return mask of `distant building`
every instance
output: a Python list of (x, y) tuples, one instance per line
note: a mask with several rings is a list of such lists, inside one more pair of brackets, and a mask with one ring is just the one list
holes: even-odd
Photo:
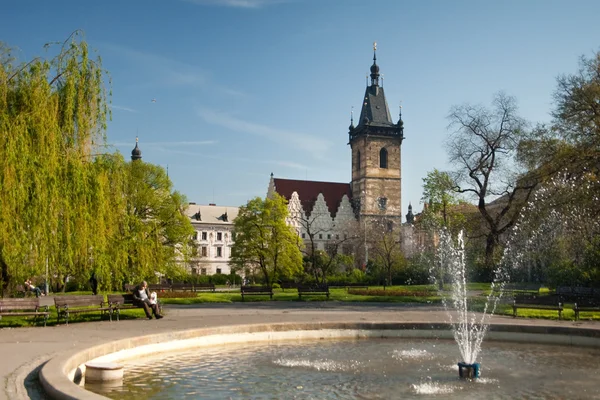
[(361, 113), (356, 127), (352, 115), (348, 133), (352, 156), (350, 183), (325, 182), (276, 178), (271, 174), (267, 195), (277, 192), (288, 200), (288, 208), (290, 215), (288, 222), (306, 242), (312, 238), (319, 250), (323, 250), (328, 241), (339, 238), (350, 230), (366, 229), (367, 224), (380, 223), (388, 229), (401, 227), (402, 215), (401, 192), (401, 147), (404, 136), (404, 129), (401, 112), (397, 123), (393, 122), (380, 80), (379, 68), (376, 57), (376, 46), (374, 46), (373, 63), (370, 68), (370, 79), (361, 103)]
[(198, 205), (194, 203), (190, 203), (186, 212), (195, 230), (194, 241), (197, 246), (198, 256), (191, 261), (190, 267), (192, 274), (207, 275), (211, 275), (219, 273), (224, 274), (231, 274), (231, 267), (229, 263), (231, 256), (231, 249), (234, 242), (233, 231), (233, 221), (238, 215), (239, 207), (230, 207), (218, 206), (214, 204), (204, 205)]

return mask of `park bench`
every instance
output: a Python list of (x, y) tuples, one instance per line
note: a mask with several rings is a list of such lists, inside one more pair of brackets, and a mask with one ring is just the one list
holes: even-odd
[(553, 310), (558, 311), (558, 316), (560, 320), (563, 310), (563, 306), (560, 301), (560, 297), (549, 295), (545, 296), (527, 295), (517, 295), (514, 299), (513, 306), (513, 317), (517, 317), (517, 311), (519, 308), (521, 309)]
[(77, 314), (99, 312), (101, 316), (108, 314), (111, 321), (112, 321), (112, 307), (104, 301), (104, 295), (78, 295), (76, 296), (58, 296), (54, 297), (54, 301), (57, 313), (57, 322), (60, 322), (61, 317), (65, 319), (65, 323), (68, 325), (70, 315)]
[(194, 291), (208, 291), (215, 292), (215, 285), (212, 283), (197, 283), (195, 284), (194, 285)]
[(273, 295), (273, 291), (271, 286), (243, 286), (242, 285), (241, 290), (242, 301), (245, 301), (245, 296), (250, 295), (269, 295), (269, 296), (272, 301)]
[(328, 300), (329, 296), (329, 287), (326, 285), (311, 285), (309, 286), (298, 286), (298, 290), (299, 300), (300, 298), (301, 300), (303, 295), (307, 296), (310, 295), (325, 295)]
[(148, 284), (148, 287), (149, 291), (156, 291), (158, 292), (163, 291), (161, 292), (167, 291), (171, 291), (171, 289), (172, 285), (168, 284), (164, 284), (160, 283), (162, 284)]
[(38, 317), (43, 317), (45, 327), (49, 315), (48, 306), (40, 306), (39, 302), (39, 298), (7, 298), (5, 299), (0, 299), (0, 318), (8, 316), (36, 316), (35, 321), (37, 322)]
[(171, 290), (174, 291), (195, 291), (194, 289), (194, 285), (190, 283), (173, 283), (171, 286)]
[[(125, 294), (108, 294), (107, 297), (108, 303), (112, 310), (112, 314), (115, 314), (118, 322), (120, 319), (120, 310), (143, 308), (134, 304), (134, 296), (130, 292)], [(160, 314), (162, 314), (162, 308), (159, 300), (157, 298), (158, 309)]]
[(575, 319), (579, 321), (580, 312), (600, 312), (600, 297), (589, 297), (587, 298), (580, 298), (575, 304), (574, 302), (573, 310), (575, 314)]

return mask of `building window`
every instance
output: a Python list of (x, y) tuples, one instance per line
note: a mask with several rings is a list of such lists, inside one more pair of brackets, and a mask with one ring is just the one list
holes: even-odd
[(221, 274), (222, 272), (221, 268), (217, 268), (216, 271), (217, 274)]
[(331, 234), (327, 234), (327, 239), (330, 240), (331, 238)]
[(340, 237), (339, 234), (336, 234), (336, 240), (339, 240)]
[(233, 231), (231, 237), (232, 241), (235, 241), (236, 239), (236, 233), (234, 232)]
[(201, 275), (207, 275), (207, 271), (206, 268), (201, 268)]
[(380, 151), (380, 168), (388, 168), (388, 153), (386, 149), (384, 148), (383, 147)]
[(222, 240), (222, 234), (221, 232), (217, 232), (217, 239), (215, 240), (220, 241)]
[(207, 240), (207, 232), (202, 232), (202, 240), (205, 240), (203, 241)]
[(197, 231), (195, 231), (193, 238), (194, 240), (198, 240), (199, 238), (199, 232)]
[(207, 247), (205, 246), (203, 246), (201, 252), (202, 256), (205, 257), (207, 256)]
[(322, 239), (323, 237), (323, 235), (321, 234), (319, 234), (319, 239)]
[(357, 168), (357, 171), (360, 171), (361, 167), (361, 152), (359, 151), (357, 151), (357, 160), (356, 164)]
[(222, 257), (222, 247), (217, 247), (216, 249), (217, 251), (217, 255), (215, 256), (219, 257)]
[(382, 211), (386, 210), (387, 206), (387, 198), (383, 197), (379, 197), (381, 198), (378, 198), (378, 205), (380, 210)]
[(302, 239), (305, 239), (306, 238), (306, 234), (304, 233), (301, 234)]
[(387, 221), (387, 228), (388, 232), (392, 232), (394, 227), (394, 225), (393, 221)]

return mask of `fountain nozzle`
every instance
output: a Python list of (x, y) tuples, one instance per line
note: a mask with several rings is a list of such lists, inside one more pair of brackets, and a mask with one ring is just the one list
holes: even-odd
[(479, 377), (480, 375), (480, 364), (478, 363), (468, 364), (464, 362), (460, 362), (458, 363), (459, 371), (459, 377), (462, 379), (475, 379)]

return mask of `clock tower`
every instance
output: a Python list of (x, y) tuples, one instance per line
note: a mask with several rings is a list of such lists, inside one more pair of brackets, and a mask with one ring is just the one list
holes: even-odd
[(401, 108), (398, 123), (393, 123), (383, 89), (380, 85), (380, 70), (376, 57), (376, 43), (374, 49), (373, 63), (370, 68), (370, 81), (363, 97), (360, 117), (355, 127), (353, 116), (349, 130), (349, 143), (352, 153), (352, 179), (351, 183), (352, 195), (361, 221), (366, 218), (370, 220), (380, 219), (388, 221), (388, 227), (392, 225), (400, 226), (402, 217), (401, 190), (401, 146), (404, 138)]

